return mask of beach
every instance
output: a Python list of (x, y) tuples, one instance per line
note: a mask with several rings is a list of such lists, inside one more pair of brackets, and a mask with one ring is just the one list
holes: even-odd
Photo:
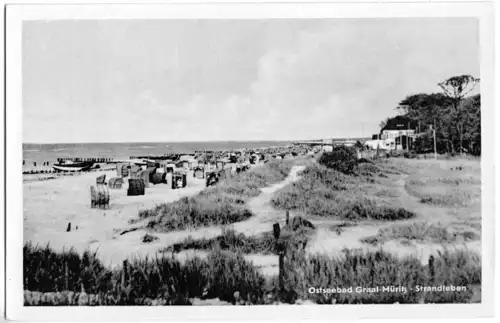
[[(31, 241), (42, 245), (49, 244), (53, 248), (60, 251), (66, 249), (73, 248), (78, 251), (101, 249), (100, 254), (104, 257), (105, 246), (119, 235), (120, 231), (130, 227), (128, 221), (135, 218), (140, 210), (154, 207), (158, 204), (171, 202), (185, 196), (194, 195), (205, 187), (205, 180), (193, 178), (192, 173), (185, 189), (171, 190), (171, 185), (165, 184), (151, 185), (144, 196), (127, 196), (128, 181), (125, 182), (121, 189), (110, 189), (110, 202), (109, 209), (90, 209), (90, 186), (95, 185), (96, 177), (105, 173), (108, 178), (116, 177), (116, 171), (105, 171), (100, 172), (85, 173), (78, 176), (65, 176), (57, 179), (41, 181), (25, 182), (24, 187), (23, 201), (24, 207), (24, 241)], [(133, 254), (131, 250), (132, 246), (125, 244), (120, 248), (129, 256)], [(68, 223), (71, 223), (71, 232), (66, 232)], [(120, 253), (119, 246), (115, 253)], [(111, 253), (109, 260), (114, 257)]]

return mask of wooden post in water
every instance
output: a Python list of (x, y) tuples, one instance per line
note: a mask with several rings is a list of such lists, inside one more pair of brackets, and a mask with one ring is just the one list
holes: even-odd
[(289, 215), (289, 210), (286, 210), (286, 226), (289, 227), (289, 217), (290, 213)]

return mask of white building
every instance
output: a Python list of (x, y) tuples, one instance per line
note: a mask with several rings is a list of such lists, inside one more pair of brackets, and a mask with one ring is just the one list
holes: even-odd
[(326, 152), (332, 152), (333, 150), (333, 146), (331, 145), (323, 145), (322, 148), (323, 151)]
[(391, 138), (390, 139), (370, 140), (364, 142), (364, 146), (365, 146), (371, 149), (393, 150), (396, 148), (395, 145), (395, 139)]
[(403, 136), (415, 137), (416, 134), (414, 129), (401, 129), (397, 130), (383, 130), (382, 132), (381, 139), (394, 139), (398, 137)]

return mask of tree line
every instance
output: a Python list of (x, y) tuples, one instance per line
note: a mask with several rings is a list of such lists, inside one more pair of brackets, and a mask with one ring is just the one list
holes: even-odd
[(411, 129), (415, 129), (418, 134), (412, 148), (418, 153), (434, 152), (433, 130), (436, 132), (436, 148), (438, 153), (446, 153), (453, 154), (461, 152), (477, 155), (481, 155), (481, 111), (480, 94), (470, 95), (480, 80), (470, 75), (461, 75), (449, 78), (437, 84), (443, 92), (429, 94), (425, 93), (413, 94), (404, 98), (396, 109), (400, 112), (399, 116), (388, 118), (381, 123), (381, 127), (389, 123), (399, 122), (401, 118), (408, 120)]

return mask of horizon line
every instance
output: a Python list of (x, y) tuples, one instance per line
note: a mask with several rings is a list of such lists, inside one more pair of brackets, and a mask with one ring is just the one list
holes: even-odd
[(336, 139), (360, 139), (369, 138), (368, 136), (360, 137), (330, 137), (317, 139), (296, 139), (294, 140), (290, 139), (268, 140), (197, 140), (175, 141), (129, 141), (89, 142), (49, 142), (43, 143), (37, 142), (24, 142), (21, 144), (36, 145), (66, 144), (145, 144), (149, 143), (150, 144), (171, 143), (175, 144), (180, 143), (221, 143), (225, 142), (230, 143), (260, 142), (292, 142), (309, 141), (329, 139), (335, 140)]

